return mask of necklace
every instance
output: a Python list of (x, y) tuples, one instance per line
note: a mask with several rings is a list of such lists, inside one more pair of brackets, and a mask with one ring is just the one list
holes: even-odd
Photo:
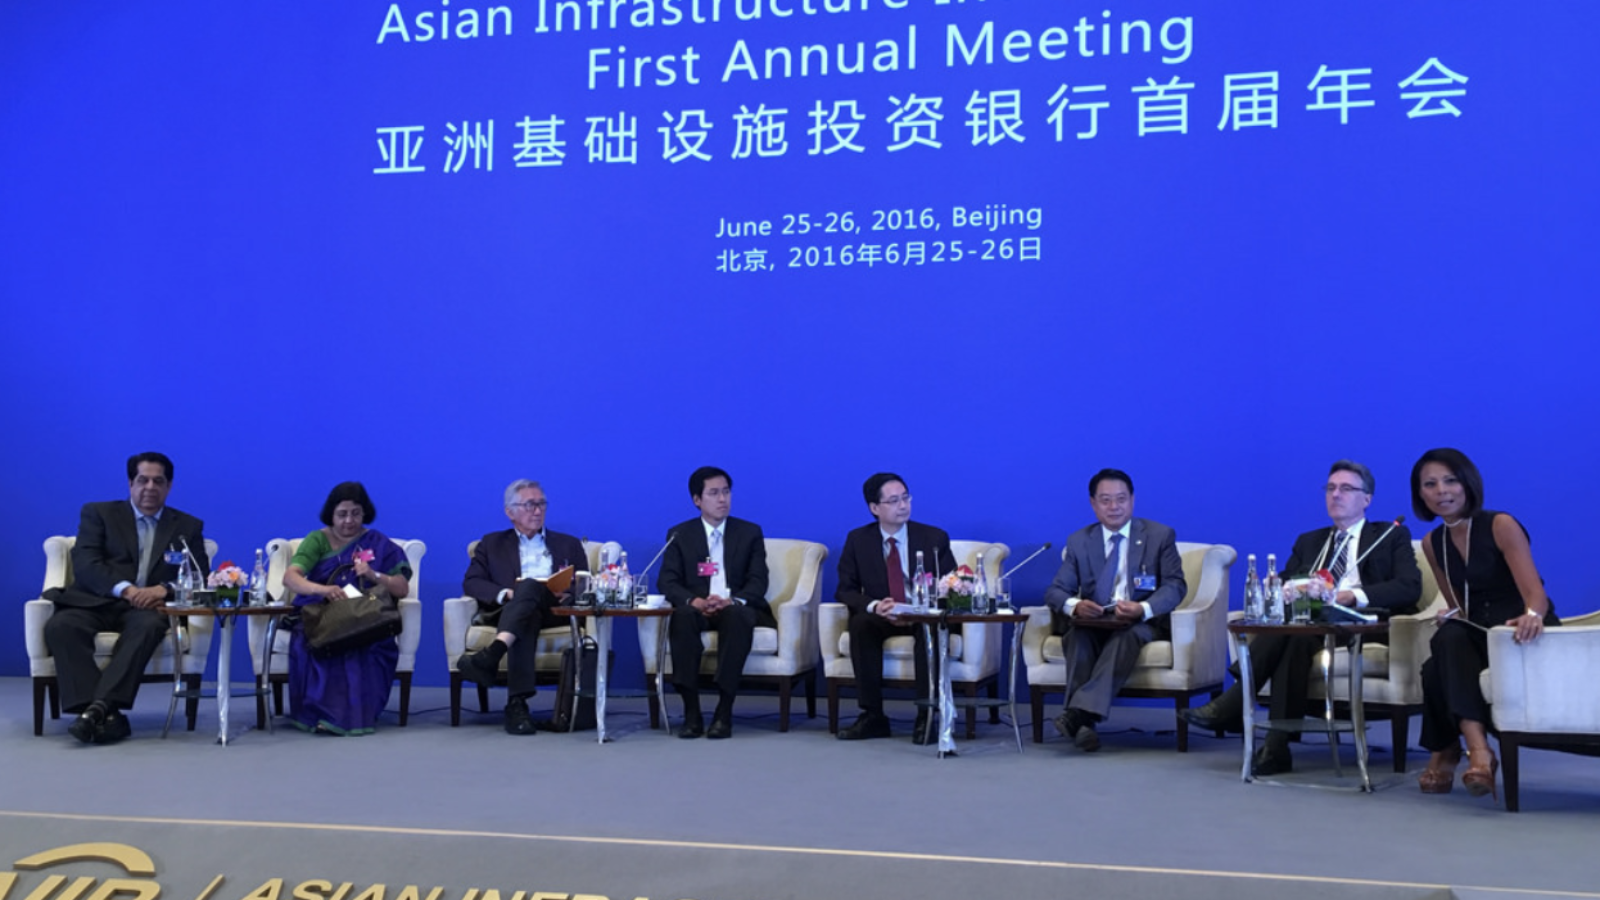
[[(1463, 588), (1460, 603), (1462, 618), (1470, 621), (1470, 583), (1468, 583), (1466, 570), (1470, 561), (1471, 541), (1471, 517), (1464, 517), (1459, 521), (1466, 521), (1468, 525), (1465, 544), (1466, 552), (1462, 553), (1463, 561)], [(1449, 546), (1452, 542), (1449, 535), (1442, 535), (1440, 554), (1445, 584), (1451, 585), (1449, 574)], [(1449, 522), (1445, 521), (1447, 527), (1454, 527)], [(1453, 594), (1453, 585), (1451, 589)]]
[(1465, 522), (1470, 523), (1472, 517), (1468, 516), (1465, 516), (1453, 522), (1447, 519), (1442, 519), (1443, 523), (1450, 528), (1455, 528)]

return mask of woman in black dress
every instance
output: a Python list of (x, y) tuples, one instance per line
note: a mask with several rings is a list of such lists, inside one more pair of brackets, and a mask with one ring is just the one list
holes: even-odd
[(1488, 666), (1487, 629), (1502, 625), (1515, 628), (1519, 644), (1535, 640), (1547, 626), (1559, 624), (1532, 558), (1528, 534), (1512, 515), (1482, 509), (1482, 479), (1473, 463), (1460, 450), (1442, 448), (1426, 451), (1413, 468), (1411, 479), (1413, 510), (1424, 521), (1442, 520), (1423, 543), (1424, 553), (1449, 607), (1440, 614), (1440, 627), (1430, 642), (1431, 658), (1422, 666), (1423, 705), (1421, 744), (1433, 754), (1419, 781), (1423, 793), (1449, 793), (1461, 755), (1461, 738), (1465, 738), (1470, 764), (1461, 782), (1474, 796), (1495, 793), (1498, 762), (1488, 744), (1489, 706), (1479, 687), (1479, 674)]

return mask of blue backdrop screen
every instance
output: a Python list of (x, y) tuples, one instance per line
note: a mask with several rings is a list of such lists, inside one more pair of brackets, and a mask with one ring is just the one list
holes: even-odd
[[(11, 475), (0, 574), (10, 598), (37, 596), (44, 537), (73, 531), (81, 502), (123, 496), (125, 457), (154, 447), (177, 461), (172, 504), (203, 517), (224, 558), (244, 561), (270, 537), (304, 535), (335, 481), (366, 481), (388, 534), (427, 541), (420, 682), (444, 680), (437, 603), (458, 592), (467, 541), (504, 526), (500, 491), (517, 476), (544, 482), (554, 529), (622, 542), (639, 562), (652, 556), (669, 525), (693, 515), (685, 479), (704, 462), (735, 474), (735, 514), (834, 548), (867, 516), (859, 484), (878, 469), (905, 475), (921, 520), (1027, 552), (1090, 521), (1085, 482), (1102, 465), (1133, 473), (1140, 514), (1172, 524), (1181, 538), (1285, 554), (1295, 534), (1325, 521), (1320, 486), (1334, 458), (1361, 459), (1378, 475), (1373, 519), (1406, 513), (1409, 465), (1428, 446), (1459, 445), (1484, 469), (1489, 505), (1518, 513), (1561, 610), (1593, 608), (1577, 526), (1595, 491), (1544, 477), (1582, 472), (1598, 449), (1586, 406), (1594, 394), (1596, 146), (1595, 90), (1580, 68), (1600, 30), (1600, 6), (1358, 2), (1084, 3), (1049, 0), (544, 0), (229, 4), (12, 0), (0, 7), (0, 285)], [(0, 620), (0, 673), (25, 672), (19, 615)], [(1018, 594), (1036, 600), (1054, 568), (1044, 560), (1019, 573)]]

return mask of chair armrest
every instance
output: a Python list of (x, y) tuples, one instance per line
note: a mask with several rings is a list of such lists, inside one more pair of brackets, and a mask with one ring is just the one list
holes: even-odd
[[(414, 671), (416, 653), (420, 643), (422, 626), (420, 600), (413, 597), (406, 597), (397, 602), (402, 621), (402, 629), (397, 639), (400, 658), (399, 671)], [(406, 665), (408, 657), (410, 665)]]
[(839, 651), (840, 642), (848, 627), (849, 611), (848, 607), (840, 603), (819, 603), (817, 623), (821, 658), (825, 661), (845, 658)]
[(456, 659), (466, 651), (466, 637), (478, 608), (478, 603), (474, 598), (462, 596), (444, 599), (442, 606), (442, 625), (446, 659), (452, 666)]
[(1562, 617), (1562, 626), (1591, 626), (1600, 625), (1600, 611), (1597, 611), (1568, 618)]
[(1226, 672), (1229, 654), (1226, 628), (1227, 618), (1219, 606), (1210, 604), (1200, 608), (1191, 607), (1174, 611), (1170, 618), (1171, 642), (1173, 657), (1173, 671), (1187, 674), (1190, 684), (1199, 685), (1223, 681)]
[(1600, 626), (1565, 626), (1547, 629), (1539, 638), (1527, 644), (1516, 644), (1512, 627), (1500, 626), (1488, 631), (1489, 678), (1494, 722), (1500, 730), (1518, 732), (1600, 734), (1600, 693), (1590, 689), (1600, 681)]
[(1044, 665), (1043, 647), (1046, 640), (1051, 634), (1051, 609), (1046, 606), (1023, 607), (1020, 612), (1027, 617), (1027, 624), (1023, 632), (1022, 643), (1023, 661), (1028, 666)]
[(46, 623), (53, 613), (55, 608), (53, 602), (41, 598), (27, 601), (25, 605), (25, 632), (27, 653), (30, 660), (42, 660), (50, 658), (51, 654), (45, 643), (44, 629)]
[(963, 651), (962, 662), (972, 671), (981, 675), (1000, 670), (1000, 649), (1002, 642), (1002, 623), (977, 622), (964, 625), (961, 632)]
[[(670, 617), (643, 617), (636, 620), (638, 628), (637, 634), (644, 675), (654, 676), (656, 667), (655, 652), (660, 630), (666, 627)], [(671, 661), (671, 651), (669, 646), (664, 663), (670, 671)], [(585, 621), (586, 630), (597, 622), (593, 616)]]
[(1431, 655), (1430, 642), (1437, 629), (1437, 613), (1445, 604), (1441, 596), (1417, 613), (1390, 616), (1388, 637), (1389, 651), (1388, 679), (1398, 697), (1408, 703), (1420, 703), (1422, 698), (1420, 671), (1423, 664)]
[(799, 671), (815, 661), (819, 648), (815, 627), (816, 607), (805, 603), (792, 601), (781, 606), (777, 618), (777, 656)]

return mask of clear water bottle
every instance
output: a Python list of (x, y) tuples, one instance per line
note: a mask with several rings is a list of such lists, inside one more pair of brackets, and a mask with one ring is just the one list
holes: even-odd
[(923, 551), (918, 550), (915, 556), (915, 564), (912, 581), (912, 605), (919, 609), (926, 609), (929, 605), (929, 581), (925, 568)]
[(628, 555), (625, 550), (620, 553), (614, 604), (618, 606), (630, 606), (632, 602), (632, 596), (633, 580), (628, 567)]
[(1244, 591), (1244, 613), (1246, 622), (1261, 622), (1265, 615), (1265, 609), (1263, 588), (1257, 573), (1257, 563), (1255, 554), (1248, 554), (1248, 566)]
[(1269, 554), (1267, 563), (1268, 571), (1265, 588), (1265, 600), (1266, 606), (1265, 623), (1275, 625), (1282, 625), (1285, 620), (1284, 598), (1282, 580), (1276, 569), (1275, 555)]
[(185, 553), (178, 573), (177, 582), (178, 595), (176, 605), (182, 607), (192, 606), (194, 593), (198, 586), (196, 573), (188, 553)]
[(976, 577), (974, 582), (973, 605), (973, 614), (985, 615), (991, 612), (990, 603), (990, 596), (983, 555), (978, 555)]
[(250, 580), (249, 605), (255, 607), (264, 607), (267, 602), (267, 575), (264, 560), (264, 551), (258, 547), (255, 556), (255, 561)]

